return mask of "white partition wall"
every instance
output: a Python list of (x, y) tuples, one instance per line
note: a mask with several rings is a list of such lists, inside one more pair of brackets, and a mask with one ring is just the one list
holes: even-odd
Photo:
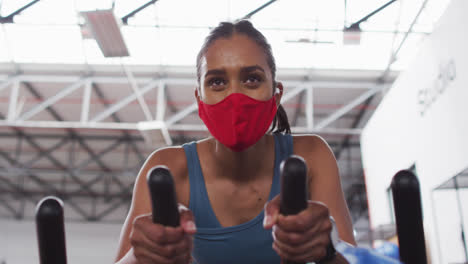
[[(370, 222), (373, 228), (392, 222), (391, 211), (387, 190), (395, 173), (400, 170), (409, 168), (414, 165), (421, 184), (423, 203), (424, 222), (433, 263), (463, 262), (465, 257), (460, 234), (460, 219), (454, 191), (433, 191), (436, 187), (459, 173), (468, 167), (468, 0), (453, 0), (441, 18), (432, 34), (425, 40), (416, 58), (404, 73), (401, 73), (364, 129), (361, 137), (362, 153), (369, 203)], [(463, 192), (460, 197), (463, 205), (465, 215), (467, 214), (468, 196)], [(465, 219), (465, 230), (468, 225)]]

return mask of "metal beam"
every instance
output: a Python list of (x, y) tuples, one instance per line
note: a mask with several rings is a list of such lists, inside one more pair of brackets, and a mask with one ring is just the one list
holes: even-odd
[(174, 143), (173, 142), (172, 140), (168, 129), (167, 126), (164, 125), (161, 129), (161, 132), (165, 141), (166, 145), (170, 146)]
[(132, 190), (133, 184), (132, 184), (128, 186), (127, 191), (128, 192), (124, 193), (125, 195), (122, 194), (120, 199), (98, 214), (96, 215), (96, 219), (94, 220), (100, 220), (112, 212), (121, 207), (125, 204), (130, 203), (132, 195), (131, 188)]
[(0, 205), (2, 206), (12, 213), (15, 218), (19, 218), (18, 217), (19, 214), (13, 206), (8, 203), (7, 202), (6, 200), (2, 199), (0, 199)]
[(122, 19), (123, 24), (127, 25), (128, 23), (128, 19), (132, 17), (136, 14), (144, 9), (150, 5), (155, 3), (158, 0), (152, 0), (147, 3), (139, 7), (123, 17), (122, 17), (121, 21)]
[(306, 91), (306, 107), (305, 111), (306, 119), (306, 125), (308, 129), (312, 130), (314, 127), (314, 114), (313, 95), (313, 89), (312, 87), (308, 87)]
[[(292, 127), (291, 129), (293, 133), (313, 133), (328, 134), (345, 135), (349, 134), (350, 135), (360, 135), (362, 131), (361, 129), (336, 128), (326, 128), (321, 130), (313, 129), (311, 130), (306, 127), (298, 126), (296, 127)], [(184, 124), (176, 125), (178, 124), (168, 127), (169, 130), (174, 131), (208, 131), (205, 125), (199, 124), (201, 125)]]
[(393, 64), (397, 59), (397, 56), (402, 47), (406, 41), (406, 40), (409, 35), (413, 30), (413, 28), (419, 18), (419, 17), (426, 6), (428, 0), (424, 0), (416, 15), (413, 20), (401, 41), (400, 42), (399, 46), (395, 49), (391, 55), (390, 60), (382, 74), (379, 78), (380, 81), (384, 81), (385, 79), (388, 75)]
[[(42, 100), (45, 98), (38, 92), (37, 92), (31, 84), (27, 82), (23, 82), (23, 83), (26, 88), (36, 99)], [(64, 121), (64, 120), (51, 106), (47, 106), (49, 107), (46, 107), (46, 111), (47, 111), (51, 114), (54, 119), (60, 121)]]
[(278, 0), (271, 0), (261, 6), (250, 12), (248, 14), (241, 18), (241, 20), (244, 19), (249, 19), (255, 14), (262, 10), (273, 3), (277, 1)]
[[(375, 80), (363, 81), (351, 81), (347, 80), (339, 81), (303, 81), (285, 80), (281, 82), (287, 88), (302, 85), (309, 87), (329, 89), (371, 89), (375, 87)], [(42, 75), (28, 74), (23, 74), (21, 75), (17, 75), (6, 80), (0, 86), (0, 88), (15, 80), (22, 82), (55, 83), (74, 83), (80, 81), (84, 77), (77, 75), (66, 75), (46, 74)], [(88, 76), (89, 81), (95, 84), (103, 83), (114, 84), (128, 84), (128, 80), (126, 77), (118, 76)], [(161, 80), (167, 85), (196, 86), (196, 78), (179, 77), (181, 78), (158, 78), (157, 81)], [(154, 78), (146, 77), (134, 77), (138, 85), (147, 84), (155, 80)], [(298, 77), (304, 77), (303, 73)]]
[(385, 8), (397, 0), (391, 0), (377, 9), (373, 11), (367, 15), (356, 22), (352, 23), (349, 27), (345, 28), (345, 30), (359, 30), (360, 32), (360, 26), (359, 28), (360, 23), (367, 21), (368, 19), (377, 13), (381, 11)]
[[(92, 150), (76, 132), (71, 129), (67, 129), (67, 131), (71, 137), (77, 139), (78, 142), (83, 149), (90, 155), (95, 158), (96, 163), (105, 171), (109, 171), (109, 168), (97, 157), (96, 156)], [(55, 118), (55, 119), (59, 121), (63, 121), (64, 119), (50, 106), (45, 109)], [(44, 98), (28, 83), (25, 83), (26, 87), (30, 90), (31, 93), (36, 96), (36, 98), (40, 99)]]
[[(92, 162), (103, 161), (101, 161), (100, 157), (110, 152), (120, 145), (121, 145), (123, 139), (119, 139), (107, 147), (96, 154), (92, 153), (89, 153), (90, 157), (73, 168), (68, 169), (70, 176), (70, 177), (78, 183), (82, 188), (82, 189), (86, 189), (91, 192), (92, 192), (93, 197), (96, 197), (96, 193), (90, 189), (86, 187), (86, 185), (76, 176), (76, 172), (80, 171), (90, 164)], [(116, 178), (115, 179), (116, 183), (122, 188), (123, 184)], [(107, 168), (108, 172), (109, 171), (111, 170)]]
[(284, 103), (288, 101), (298, 95), (303, 91), (307, 89), (307, 85), (306, 87), (304, 84), (300, 84), (292, 90), (288, 92), (287, 92), (283, 95), (281, 99), (281, 103)]
[[(94, 213), (88, 213), (79, 206), (73, 203), (70, 199), (74, 197), (79, 197), (83, 195), (83, 190), (87, 189), (88, 186), (91, 186), (102, 179), (103, 179), (102, 175), (99, 175), (93, 179), (89, 182), (87, 182), (80, 186), (80, 189), (73, 191), (62, 192), (42, 180), (36, 176), (32, 176), (34, 181), (45, 189), (54, 190), (53, 194), (66, 198), (67, 202), (66, 203), (71, 205), (75, 211), (77, 211), (84, 219), (88, 220), (93, 219)], [(119, 182), (120, 190), (117, 194), (107, 195), (111, 198), (116, 198), (125, 199), (129, 202), (131, 195), (131, 189), (134, 183), (126, 184)], [(26, 191), (23, 189), (19, 189), (20, 187), (11, 183), (6, 184), (15, 190), (15, 193), (22, 193), (24, 197), (30, 198), (34, 191), (37, 195), (43, 196), (51, 194), (47, 192), (38, 193), (37, 191), (31, 190)], [(22, 166), (23, 164), (17, 162), (11, 158), (6, 153), (0, 152), (0, 156), (6, 157), (7, 161)], [(111, 208), (106, 209), (106, 214), (119, 207), (115, 205)], [(91, 195), (92, 198), (101, 197), (99, 193), (94, 194), (96, 195)], [(114, 177), (117, 175), (112, 174), (108, 174), (112, 177)], [(31, 174), (29, 170), (25, 170), (26, 173)], [(87, 193), (85, 197), (91, 197)]]
[(149, 121), (153, 120), (152, 114), (151, 113), (146, 103), (135, 79), (132, 72), (128, 66), (124, 63), (122, 63), (122, 66), (128, 79), (134, 95), (135, 95), (140, 106), (145, 116), (147, 121)]
[[(44, 181), (39, 177), (31, 172), (27, 172), (28, 178), (39, 185), (46, 190), (49, 194), (53, 194), (58, 196), (62, 198), (68, 205), (85, 218), (87, 218), (86, 212), (80, 207), (72, 201), (67, 198), (69, 197), (63, 194), (57, 189), (53, 186)], [(33, 204), (37, 204), (38, 201), (28, 196), (26, 192), (21, 188), (12, 183), (7, 179), (3, 178), (3, 182), (12, 188), (18, 193), (22, 194), (26, 199), (30, 200)], [(8, 161), (13, 165), (22, 165), (17, 161), (16, 161), (10, 157), (6, 152), (0, 151), (0, 156), (4, 157)]]
[(26, 120), (30, 118), (43, 110), (47, 108), (56, 102), (74, 91), (82, 86), (87, 80), (85, 79), (81, 79), (81, 80), (66, 87), (56, 94), (30, 110), (22, 115), (16, 120), (22, 121)]
[(172, 127), (173, 125), (174, 124), (183, 119), (189, 115), (199, 109), (197, 103), (192, 103), (191, 105), (185, 108), (169, 118), (165, 123), (168, 128)]
[(164, 82), (160, 81), (158, 90), (157, 99), (156, 120), (161, 122), (162, 123), (161, 132), (166, 143), (166, 145), (171, 146), (173, 143), (172, 139), (166, 124), (164, 121), (164, 117), (166, 112), (167, 100), (165, 90), (166, 90), (166, 86)]
[[(86, 140), (97, 140), (102, 141), (111, 140), (115, 140), (122, 137), (122, 142), (125, 138), (125, 140), (138, 141), (143, 141), (143, 138), (139, 136), (124, 135), (120, 136), (100, 135), (82, 135), (81, 137)], [(71, 139), (70, 135), (64, 134), (45, 134), (35, 133), (28, 135), (32, 138), (45, 139), (55, 139), (66, 138)], [(16, 133), (0, 132), (0, 138), (17, 138), (18, 136)]]
[[(19, 135), (23, 135), (22, 136), (28, 143), (28, 144), (34, 148), (42, 155), (50, 161), (61, 170), (62, 170), (69, 173), (68, 174), (72, 180), (73, 180), (77, 183), (82, 186), (83, 184), (82, 180), (76, 175), (74, 170), (68, 169), (66, 165), (63, 164), (58, 160), (49, 152), (44, 150), (31, 138), (28, 135), (21, 131), (17, 131)], [(94, 193), (91, 189), (87, 189), (88, 193), (91, 195), (95, 194)], [(21, 167), (26, 168), (25, 164), (21, 163)]]
[[(87, 151), (90, 156), (93, 157), (95, 162), (103, 169), (107, 171), (111, 170), (94, 154), (94, 153), (84, 142), (82, 138), (77, 135), (72, 130), (68, 130), (71, 137), (77, 139), (82, 148)], [(20, 130), (18, 128), (14, 128), (15, 132), (24, 137), (28, 143), (40, 152), (43, 152), (41, 147), (35, 143), (33, 139), (29, 137)], [(66, 166), (62, 164), (52, 156), (49, 154), (45, 153), (48, 159), (54, 164), (63, 170), (66, 170)], [(63, 118), (52, 108), (48, 106), (46, 108), (52, 115), (52, 116), (58, 120), (63, 120)], [(25, 82), (25, 86), (30, 90), (30, 92), (38, 98), (43, 98), (30, 84), (26, 83)], [(74, 175), (73, 171), (69, 171), (69, 175), (76, 183), (83, 185), (79, 178)], [(91, 193), (92, 193), (92, 190), (87, 190)], [(1, 114), (0, 117), (1, 119)]]
[[(335, 150), (335, 156), (337, 160), (339, 160), (344, 149), (350, 146), (349, 145), (349, 144), (351, 137), (347, 134), (341, 143), (340, 147)], [(351, 126), (352, 130), (359, 126), (360, 123), (363, 117), (366, 112), (366, 107), (363, 107), (359, 112), (359, 113), (353, 122)], [(372, 101), (374, 97), (375, 96), (370, 96), (372, 97), (367, 98), (365, 102), (362, 104), (365, 106), (369, 105)]]
[(111, 171), (111, 169), (103, 162), (102, 161), (99, 156), (97, 156), (91, 148), (84, 142), (83, 138), (79, 137), (77, 137), (77, 139), (81, 147), (93, 158), (94, 162), (100, 166), (104, 171)]
[(137, 124), (137, 128), (140, 132), (150, 130), (158, 130), (163, 128), (164, 125), (165, 127), (165, 122), (163, 121), (145, 121), (141, 122), (138, 122)]
[[(98, 122), (106, 118), (117, 111), (121, 109), (136, 99), (137, 99), (137, 95), (134, 93), (123, 99), (102, 112), (96, 115), (90, 122)], [(140, 91), (141, 96), (142, 95), (153, 89), (159, 84), (159, 80), (157, 80), (159, 79), (153, 80), (142, 88)]]
[(74, 168), (72, 169), (76, 170), (80, 170), (84, 168), (90, 164), (91, 162), (95, 162), (95, 157), (100, 157), (108, 153), (113, 150), (120, 145), (121, 145), (122, 141), (119, 139), (113, 143), (108, 146), (104, 149), (95, 154), (95, 156), (93, 157), (89, 157), (87, 160), (83, 161)]
[(375, 81), (283, 81), (282, 83), (286, 88), (291, 87), (311, 87), (323, 89), (370, 89), (374, 88), (376, 84)]
[[(71, 206), (76, 211), (85, 219), (88, 219), (95, 214), (87, 213), (87, 212), (70, 200), (69, 193), (65, 193), (51, 185), (37, 176), (31, 173), (31, 170), (22, 171), (28, 175), (29, 179), (43, 187), (47, 191), (43, 194), (50, 194), (50, 190), (53, 190), (52, 194), (56, 194), (67, 199), (67, 201)], [(25, 138), (28, 143), (32, 144), (32, 146), (38, 149), (38, 151), (51, 160), (51, 162), (57, 166), (63, 171), (62, 164), (51, 156), (50, 155), (49, 151), (41, 149), (40, 146), (36, 145), (32, 139), (16, 128), (13, 128), (18, 137)], [(83, 141), (82, 146), (85, 150), (89, 150), (89, 154), (96, 163), (100, 162), (100, 158), (95, 155), (89, 147), (85, 144), (83, 139), (75, 134), (72, 130), (68, 130), (68, 137), (62, 137), (62, 140), (73, 138), (79, 141)], [(79, 184), (80, 188), (78, 191), (81, 193), (89, 189), (92, 184), (88, 184), (89, 182), (78, 181), (75, 178), (74, 171), (69, 171), (71, 178)], [(120, 191), (123, 192), (128, 191), (126, 185), (121, 182), (116, 176), (115, 173), (110, 173), (109, 176), (114, 177), (114, 182), (120, 186)], [(48, 107), (47, 110), (58, 120), (63, 120), (52, 108)], [(40, 98), (40, 95), (31, 87), (33, 94)], [(24, 197), (28, 197), (32, 194), (22, 191)], [(128, 142), (129, 138), (125, 137), (120, 137), (121, 140)], [(10, 158), (7, 160), (12, 164), (16, 161)], [(96, 197), (97, 193), (91, 193), (91, 196)], [(22, 166), (25, 164), (19, 163), (16, 165)], [(0, 153), (6, 155), (5, 153)]]
[[(23, 74), (21, 75), (17, 75), (18, 80), (21, 82), (28, 82), (51, 83), (74, 83), (79, 81), (83, 77), (79, 75), (66, 75), (46, 74), (42, 75), (32, 74)], [(104, 83), (109, 84), (128, 84), (128, 78), (121, 76), (111, 76), (88, 76), (89, 80), (93, 83), (102, 84)], [(195, 85), (196, 83), (195, 78), (160, 78), (164, 81), (176, 85)], [(135, 77), (136, 82), (139, 84), (146, 84), (154, 80), (154, 78), (146, 77)]]
[(18, 113), (17, 110), (17, 105), (19, 93), (19, 82), (17, 81), (15, 81), (12, 86), (9, 100), (8, 115), (7, 120), (11, 122), (12, 121), (15, 119)]
[[(176, 137), (173, 136), (175, 135), (171, 135), (171, 139), (173, 144), (177, 144), (178, 146), (181, 142), (182, 144), (184, 143), (195, 140), (196, 139), (190, 140), (186, 137), (186, 136), (184, 132), (178, 132)], [(178, 110), (175, 106), (175, 105), (170, 104), (166, 104), (166, 109), (168, 109), (172, 112), (178, 112)], [(171, 94), (169, 90), (165, 90), (165, 96), (166, 102), (171, 101)]]
[[(98, 203), (100, 202), (95, 199), (104, 199), (108, 198), (115, 199), (122, 199), (123, 194), (116, 193), (109, 194), (107, 198), (103, 193), (99, 193), (96, 197), (90, 197), (89, 194), (83, 193), (75, 193), (72, 199), (68, 192), (65, 196), (69, 198), (63, 198), (65, 195), (59, 194), (62, 199), (66, 200), (66, 203), (76, 198), (80, 198), (81, 206), (86, 205), (82, 202), (87, 202), (86, 204), (89, 205), (89, 202)], [(25, 196), (30, 196), (30, 197), (30, 201), (35, 205), (37, 205), (37, 202), (45, 196), (51, 195), (51, 193), (49, 192), (36, 189), (25, 189), (22, 195)], [(14, 190), (5, 190), (4, 186), (0, 185), (0, 192), (7, 194), (11, 194), (13, 195), (18, 191)], [(89, 220), (88, 216), (93, 215), (91, 214), (83, 213), (84, 220)], [(126, 197), (130, 203), (131, 197), (132, 191), (131, 193), (131, 189)], [(4, 179), (3, 180), (0, 175), (0, 183), (2, 183)], [(87, 211), (83, 208), (81, 208), (82, 212)], [(74, 202), (75, 205), (78, 204)], [(36, 198), (31, 197), (32, 196)]]
[[(75, 83), (81, 80), (83, 76), (77, 75), (64, 75), (46, 74), (42, 75), (30, 74), (22, 74), (17, 76), (20, 82), (29, 82), (50, 83), (64, 83), (66, 84), (71, 83)], [(90, 77), (90, 81), (94, 81), (94, 77)]]
[(6, 127), (29, 128), (48, 128), (79, 129), (98, 129), (121, 130), (138, 130), (138, 123), (124, 123), (108, 122), (104, 123), (96, 122), (88, 122), (84, 123), (77, 121), (27, 121), (12, 121), (14, 122), (6, 121), (0, 121), (0, 127)]
[(385, 85), (377, 85), (376, 87), (372, 89), (365, 92), (358, 97), (347, 104), (343, 106), (326, 118), (318, 123), (314, 128), (320, 131), (321, 130), (347, 113), (360, 104), (375, 94), (383, 89), (384, 89)]
[[(142, 154), (140, 150), (135, 143), (133, 138), (130, 135), (130, 134), (125, 131), (121, 132), (131, 141), (131, 144), (132, 148), (139, 158), (142, 163), (144, 162), (145, 158)], [(106, 102), (106, 97), (99, 87), (95, 82), (93, 85), (94, 89), (100, 100), (100, 101), (104, 106), (108, 107), (110, 104)], [(111, 116), (114, 121), (119, 123), (122, 121), (116, 113), (113, 113)]]
[(316, 128), (311, 130), (306, 127), (292, 127), (291, 130), (294, 133), (308, 133), (319, 134), (340, 135), (359, 135), (362, 133), (362, 129), (350, 128), (331, 128), (318, 130)]
[(68, 191), (67, 194), (68, 195), (71, 197), (81, 194), (84, 194), (89, 196), (90, 197), (95, 197), (99, 196), (99, 193), (97, 192), (90, 196), (88, 192), (86, 192), (87, 189), (88, 191), (91, 187), (104, 179), (104, 174), (101, 173), (101, 174), (96, 175), (94, 178), (89, 181), (85, 182), (81, 185), (80, 185), (78, 189), (73, 191)]
[(36, 3), (40, 1), (41, 0), (34, 0), (23, 6), (17, 10), (6, 16), (5, 17), (1, 16), (0, 17), (0, 24), (8, 23), (12, 23), (14, 22), (13, 19), (16, 15), (18, 15), (22, 12)]
[[(294, 127), (298, 125), (298, 120), (301, 113), (301, 108), (299, 107), (297, 107), (294, 112), (294, 114), (292, 118), (288, 117), (288, 122), (289, 120), (290, 127)], [(303, 96), (297, 96), (297, 99), (296, 104), (299, 105), (300, 105), (303, 99)]]
[(82, 104), (80, 121), (81, 123), (85, 123), (88, 121), (89, 115), (89, 107), (90, 107), (92, 83), (88, 80), (85, 84), (83, 91), (84, 93), (83, 92)]
[[(18, 174), (24, 173), (28, 171), (39, 175), (43, 175), (47, 178), (47, 175), (64, 175), (64, 171), (60, 169), (56, 168), (38, 168), (30, 167), (32, 168), (10, 167), (6, 168), (4, 167), (0, 167), (0, 173), (3, 173), (3, 175), (7, 175), (14, 176)], [(125, 175), (127, 178), (129, 173), (133, 175), (133, 174), (138, 172), (141, 167), (140, 165), (132, 167), (127, 171), (123, 172), (118, 169), (105, 172), (101, 170), (84, 169), (80, 170), (80, 175), (106, 177), (110, 175)]]
[(2, 90), (7, 88), (13, 83), (18, 81), (18, 76), (15, 75), (15, 76), (10, 77), (4, 81), (0, 84), (0, 91), (2, 91)]
[(39, 152), (35, 157), (23, 163), (24, 168), (30, 168), (33, 164), (37, 162), (43, 158), (47, 155), (51, 154), (54, 151), (58, 149), (67, 143), (68, 139), (69, 138), (63, 138), (60, 140), (55, 144), (48, 148), (44, 150), (41, 150), (44, 152)]
[(159, 82), (157, 97), (156, 114), (156, 120), (159, 121), (163, 121), (165, 115), (167, 102), (166, 99), (166, 92), (165, 94), (166, 87), (165, 83), (162, 81)]
[[(164, 122), (153, 121), (151, 122), (141, 122), (135, 125), (134, 124), (120, 123), (113, 123), (105, 124), (97, 123), (92, 127), (84, 126), (77, 122), (68, 122), (46, 121), (29, 121), (10, 123), (0, 121), (0, 127), (3, 126), (18, 128), (28, 128), (32, 127), (57, 128), (72, 129), (70, 128), (103, 129), (130, 130), (138, 130), (142, 131), (153, 130), (163, 130)], [(319, 129), (316, 127), (311, 129), (307, 127), (296, 126), (291, 128), (294, 133), (314, 133), (337, 134), (343, 135), (348, 134), (352, 135), (361, 133), (361, 129), (331, 128), (325, 128)], [(196, 132), (203, 131), (207, 131), (206, 126), (202, 124), (175, 124), (167, 127), (167, 131), (191, 131)]]

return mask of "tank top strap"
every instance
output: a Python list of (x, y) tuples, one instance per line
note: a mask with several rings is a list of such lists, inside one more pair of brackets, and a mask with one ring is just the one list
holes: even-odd
[(189, 175), (190, 193), (189, 209), (191, 210), (194, 215), (194, 219), (196, 219), (196, 223), (197, 227), (205, 227), (209, 226), (213, 227), (220, 226), (214, 213), (211, 209), (210, 203), (206, 189), (204, 178), (202, 172), (196, 147), (197, 146), (196, 142), (190, 142), (181, 146), (184, 148), (187, 162), (187, 166)]
[(274, 133), (275, 138), (275, 142), (279, 145), (278, 151), (281, 156), (283, 159), (288, 157), (293, 154), (293, 139), (291, 134)]

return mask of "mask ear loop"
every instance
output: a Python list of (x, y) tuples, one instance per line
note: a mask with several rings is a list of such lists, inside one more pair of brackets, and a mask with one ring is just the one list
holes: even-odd
[[(276, 86), (274, 91), (274, 95), (272, 96), (276, 96), (278, 94), (282, 94), (283, 90), (281, 86), (281, 88), (277, 86)], [(281, 107), (280, 106), (280, 102), (279, 101), (281, 100), (279, 100), (275, 103), (277, 104), (277, 108)]]
[(283, 92), (283, 88), (284, 88), (280, 83), (276, 83), (275, 88), (275, 94), (282, 94)]

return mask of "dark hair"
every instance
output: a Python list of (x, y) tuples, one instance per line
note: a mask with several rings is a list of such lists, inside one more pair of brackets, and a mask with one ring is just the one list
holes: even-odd
[[(276, 76), (276, 66), (271, 47), (262, 33), (253, 27), (252, 23), (246, 20), (242, 20), (234, 23), (228, 22), (221, 22), (218, 26), (211, 30), (210, 34), (207, 36), (203, 45), (197, 56), (196, 66), (197, 68), (197, 81), (200, 85), (201, 73), (201, 61), (210, 45), (216, 40), (220, 38), (228, 38), (232, 36), (236, 33), (245, 35), (258, 44), (263, 51), (266, 57), (267, 63), (271, 71), (273, 82), (273, 88), (276, 88), (275, 74)], [(270, 132), (279, 133), (285, 133), (290, 134), (291, 130), (286, 113), (282, 105), (279, 105), (277, 112), (274, 118), (272, 127)]]

